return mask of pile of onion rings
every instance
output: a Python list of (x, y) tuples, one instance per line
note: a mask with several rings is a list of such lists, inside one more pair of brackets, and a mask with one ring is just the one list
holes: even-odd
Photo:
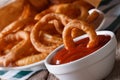
[[(94, 7), (84, 1), (78, 0), (51, 0), (49, 1), (53, 4), (49, 4), (49, 7), (40, 12), (35, 11), (31, 5), (33, 6), (34, 5), (37, 9), (35, 10), (38, 10), (39, 4), (34, 4), (35, 3), (31, 0), (27, 3), (25, 2), (24, 8), (22, 13), (17, 20), (14, 21), (5, 27), (0, 31), (0, 45), (2, 45), (5, 47), (0, 46), (0, 66), (5, 66), (3, 67), (10, 66), (23, 66), (31, 64), (39, 61), (44, 60), (49, 53), (60, 45), (64, 43), (65, 43), (65, 47), (69, 50), (72, 50), (75, 46), (74, 42), (73, 42), (72, 38), (82, 35), (84, 32), (90, 35), (90, 40), (87, 46), (88, 47), (95, 47), (93, 46), (97, 45), (97, 38), (94, 29), (96, 27), (94, 24), (95, 20), (99, 17), (99, 13), (96, 11), (91, 14), (89, 14), (89, 10), (93, 8)], [(46, 0), (42, 3), (48, 4), (47, 0)], [(32, 2), (32, 4), (30, 4), (28, 3)], [(43, 5), (44, 4), (40, 5), (43, 6)]]

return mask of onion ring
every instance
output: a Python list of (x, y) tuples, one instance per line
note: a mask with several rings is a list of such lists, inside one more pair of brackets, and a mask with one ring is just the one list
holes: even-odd
[(76, 18), (80, 19), (85, 20), (89, 14), (88, 13), (88, 9), (86, 9), (86, 6), (80, 5), (77, 3), (78, 1), (75, 3), (75, 1), (72, 5), (72, 3), (67, 3), (55, 5), (50, 6), (49, 8), (43, 11), (36, 15), (34, 19), (36, 20), (40, 20), (41, 18), (47, 14), (52, 13), (64, 14), (64, 15), (73, 19), (78, 19)]
[[(94, 25), (92, 26), (94, 29), (99, 26), (94, 24), (98, 24), (94, 22), (97, 20), (95, 19), (98, 19), (100, 15), (97, 11), (95, 11), (93, 12), (89, 15), (88, 16), (86, 20), (85, 21), (89, 24)], [(75, 28), (75, 29), (72, 30), (72, 37), (74, 38), (78, 36), (83, 35), (85, 33), (81, 30), (80, 32), (80, 30)], [(98, 21), (101, 22), (101, 21), (102, 20)]]
[(36, 20), (40, 20), (41, 18), (47, 14), (52, 13), (54, 13), (56, 9), (58, 6), (59, 5), (55, 5), (51, 6), (47, 9), (37, 14), (34, 19)]
[(98, 10), (93, 11), (89, 16), (88, 16), (86, 21), (94, 26), (95, 29), (98, 29), (98, 27), (101, 23), (103, 21), (104, 17), (103, 13), (102, 13)]
[(60, 27), (63, 25), (64, 26), (70, 21), (72, 20), (66, 16), (61, 14), (51, 13), (49, 14), (48, 14), (43, 17), (42, 17), (40, 21), (47, 22), (53, 21), (53, 23), (57, 31), (61, 34), (62, 34), (63, 28), (64, 27)]
[(33, 45), (37, 51), (47, 53), (54, 49), (55, 47), (56, 49), (56, 45), (52, 46), (46, 46), (39, 41), (39, 34), (40, 36), (39, 32), (43, 30), (44, 30), (46, 23), (47, 25), (49, 21), (56, 19), (60, 20), (65, 26), (71, 19), (70, 19), (63, 15), (59, 14), (52, 13), (50, 14), (44, 16), (46, 17), (44, 17), (39, 21), (37, 22), (32, 30), (31, 35), (30, 33), (30, 38)]
[[(78, 1), (80, 0), (76, 1), (73, 3), (73, 7), (74, 6), (78, 7), (81, 13), (80, 12), (80, 16), (78, 16), (78, 19), (82, 20), (86, 20), (87, 16), (88, 18), (89, 13), (88, 12), (89, 10), (86, 6), (87, 3), (83, 2), (85, 1)], [(87, 6), (88, 6), (88, 5), (87, 4)]]
[(31, 20), (32, 22), (32, 18), (28, 18), (30, 17), (30, 6), (28, 5), (27, 4), (24, 8), (23, 12), (19, 18), (18, 20), (14, 21), (3, 29), (0, 33), (0, 38), (1, 38), (12, 32), (16, 32), (15, 31), (20, 29), (26, 25), (26, 23), (30, 22)]
[(86, 22), (91, 23), (92, 23), (99, 17), (99, 13), (96, 11), (93, 12), (87, 17)]
[(49, 22), (55, 25), (54, 26), (56, 30), (59, 34), (63, 34), (62, 33), (64, 27), (60, 20), (53, 20)]
[(81, 12), (79, 8), (75, 6), (72, 5), (74, 4), (69, 4), (71, 3), (67, 4), (60, 4), (56, 9), (55, 13), (62, 14), (63, 14), (72, 19), (74, 19), (78, 18)]
[[(23, 57), (23, 56), (30, 55), (26, 53), (24, 53), (22, 52), (25, 51), (26, 52), (27, 48), (28, 50), (30, 46), (31, 46), (29, 34), (28, 33), (23, 31), (21, 31), (17, 32), (14, 36), (14, 39), (19, 40), (20, 39), (24, 39), (21, 41), (13, 47), (12, 48), (9, 53), (8, 53), (4, 56), (0, 57), (0, 64), (3, 66), (7, 66), (11, 63)], [(10, 38), (13, 39), (13, 36)]]
[(84, 31), (83, 31), (79, 29), (76, 28), (72, 29), (72, 34), (71, 34), (73, 38), (80, 36), (84, 34)]
[(20, 17), (18, 18), (21, 19), (25, 19), (29, 17), (30, 15), (30, 5), (28, 4), (27, 3), (25, 7), (24, 5), (24, 9)]
[(88, 44), (87, 45), (88, 48), (93, 47), (95, 47), (98, 43), (98, 41), (97, 36), (95, 30), (91, 27), (92, 26), (87, 23), (83, 21), (78, 20), (74, 20), (70, 22), (65, 26), (65, 27), (63, 31), (63, 37), (62, 35), (63, 39), (63, 42), (65, 46), (66, 49), (71, 51), (72, 50), (76, 47), (76, 46), (70, 34), (71, 34), (71, 30), (74, 28), (77, 28), (85, 32), (89, 35), (89, 39), (90, 39)]
[(0, 38), (1, 38), (12, 32), (16, 31), (16, 28), (18, 30), (23, 27), (26, 26), (24, 25), (32, 20), (30, 19), (26, 19), (22, 20), (18, 20), (13, 22), (2, 30), (0, 33)]

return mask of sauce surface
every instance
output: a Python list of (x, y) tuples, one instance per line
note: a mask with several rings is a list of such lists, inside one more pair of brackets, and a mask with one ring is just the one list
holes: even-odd
[(52, 59), (51, 62), (51, 64), (55, 65), (67, 63), (81, 58), (92, 53), (93, 52), (97, 50), (103, 46), (109, 41), (111, 37), (108, 35), (98, 35), (99, 42), (97, 46), (92, 48), (88, 48), (86, 47), (89, 40), (89, 38), (88, 37), (80, 40), (75, 43), (76, 44), (76, 48), (72, 51), (69, 51), (64, 48), (58, 51)]

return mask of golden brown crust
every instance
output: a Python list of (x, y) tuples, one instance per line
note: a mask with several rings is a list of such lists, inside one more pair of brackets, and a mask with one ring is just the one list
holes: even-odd
[[(1, 9), (0, 10), (0, 18), (1, 16), (0, 23), (0, 45), (4, 45), (4, 47), (0, 46), (0, 65), (5, 66), (9, 66), (9, 64), (13, 64), (15, 63), (15, 61), (18, 66), (22, 66), (34, 63), (44, 59), (51, 51), (63, 43), (62, 36), (64, 31), (62, 30), (66, 29), (66, 26), (70, 26), (72, 28), (77, 26), (77, 30), (76, 28), (72, 29), (72, 37), (75, 37), (79, 35), (83, 34), (83, 32), (79, 30), (81, 29), (84, 31), (89, 34), (90, 32), (87, 30), (91, 30), (93, 34), (92, 35), (96, 36), (92, 28), (86, 28), (89, 27), (94, 27), (90, 25), (93, 23), (94, 25), (96, 19), (99, 15), (96, 13), (89, 15), (88, 11), (93, 7), (92, 5), (81, 0), (16, 0), (16, 2), (9, 5)], [(89, 47), (93, 46), (94, 40), (92, 39), (96, 38), (90, 35), (90, 41), (88, 45), (88, 47)], [(72, 49), (75, 46), (73, 42), (69, 42), (69, 40), (68, 39), (73, 39), (68, 37), (67, 41), (70, 43), (68, 49), (71, 49), (70, 45), (72, 45)], [(88, 26), (86, 27), (82, 27), (84, 26)], [(67, 36), (69, 37), (69, 33)], [(24, 57), (29, 56), (26, 58)], [(67, 32), (70, 33), (70, 31)], [(48, 2), (50, 1), (51, 3)]]
[(8, 40), (10, 39), (13, 40), (15, 39), (15, 41), (20, 40), (17, 44), (13, 46), (9, 52), (5, 55), (1, 57), (0, 58), (0, 65), (7, 66), (11, 63), (27, 55), (29, 55), (29, 53), (27, 54), (28, 53), (24, 54), (25, 51), (26, 53), (27, 48), (28, 50), (31, 45), (29, 35), (28, 33), (23, 31), (20, 31), (15, 34), (8, 36), (9, 39), (5, 39)]
[[(18, 18), (22, 12), (23, 8), (24, 2), (23, 0), (16, 0), (15, 2), (8, 4), (8, 5), (1, 8), (0, 9), (0, 31), (6, 26), (11, 23), (11, 22), (17, 20), (15, 19), (19, 19)], [(14, 15), (13, 16), (13, 14), (14, 14)]]
[(95, 31), (91, 26), (91, 25), (83, 21), (78, 20), (74, 20), (70, 22), (65, 26), (65, 27), (63, 31), (62, 38), (63, 36), (63, 42), (66, 49), (70, 51), (74, 49), (76, 47), (75, 42), (74, 42), (72, 37), (71, 36), (71, 32), (73, 28), (75, 28), (79, 29), (83, 31), (89, 35), (89, 39), (90, 39), (88, 44), (87, 45), (88, 48), (93, 47), (95, 47), (96, 46), (98, 42), (97, 39), (97, 35)]
[(19, 66), (23, 66), (28, 65), (33, 63), (38, 62), (45, 59), (48, 54), (49, 53), (38, 53), (40, 54), (35, 54), (21, 59), (15, 62), (16, 65)]

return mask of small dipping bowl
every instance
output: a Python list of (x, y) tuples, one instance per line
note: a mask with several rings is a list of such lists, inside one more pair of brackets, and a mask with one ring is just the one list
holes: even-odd
[[(64, 47), (64, 45), (62, 45), (57, 48), (49, 54), (45, 60), (45, 64), (49, 72), (53, 74), (60, 80), (101, 80), (107, 76), (111, 71), (114, 65), (115, 59), (116, 50), (117, 42), (116, 38), (113, 32), (109, 31), (96, 31), (97, 35), (109, 35), (111, 38), (106, 44), (99, 49), (90, 54), (86, 56), (71, 62), (63, 64), (58, 65), (54, 65), (50, 64), (51, 60), (56, 53), (58, 51)], [(84, 34), (86, 35), (83, 35), (74, 39), (75, 42), (84, 38), (88, 37), (88, 35)]]

